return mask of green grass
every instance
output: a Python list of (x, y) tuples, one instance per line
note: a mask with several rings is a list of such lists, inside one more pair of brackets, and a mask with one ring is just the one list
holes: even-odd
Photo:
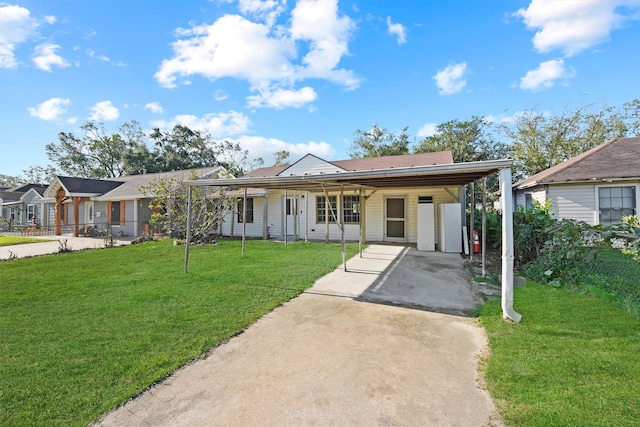
[(27, 237), (15, 236), (0, 235), (0, 246), (5, 246), (22, 244), (33, 243), (41, 243), (47, 241), (47, 240), (36, 238)]
[(488, 388), (508, 426), (640, 426), (640, 320), (614, 306), (605, 299), (591, 293), (578, 293), (529, 282), (526, 287), (515, 290), (516, 310), (524, 316), (519, 324), (502, 321), (499, 301), (488, 302), (482, 309), (480, 319), (488, 334), (491, 352), (485, 367), (485, 376)]
[[(191, 251), (190, 274), (184, 275), (184, 246), (172, 246), (171, 241), (154, 242), (138, 245), (0, 262), (0, 425), (86, 425), (169, 374), (185, 363), (201, 356), (210, 348), (239, 332), (275, 307), (299, 294), (317, 279), (339, 265), (341, 258), (340, 245), (302, 242), (288, 244), (260, 241), (247, 241), (246, 257), (241, 255), (240, 242), (221, 240), (216, 247), (193, 247)], [(357, 253), (356, 245), (348, 245), (348, 256)]]

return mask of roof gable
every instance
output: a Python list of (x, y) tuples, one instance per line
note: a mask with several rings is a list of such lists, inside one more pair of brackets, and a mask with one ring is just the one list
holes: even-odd
[(541, 184), (556, 183), (631, 179), (640, 177), (640, 137), (632, 138), (618, 138), (610, 140), (579, 155), (514, 184), (515, 188), (522, 189)]
[(436, 152), (390, 156), (374, 157), (355, 159), (340, 160), (329, 162), (322, 159), (312, 154), (308, 154), (292, 165), (259, 168), (244, 176), (248, 178), (255, 177), (284, 176), (296, 175), (294, 176), (333, 173), (340, 172), (373, 170), (393, 168), (400, 168), (450, 164), (454, 163), (451, 151), (445, 151), (441, 152)]
[(81, 178), (58, 176), (57, 179), (66, 191), (68, 195), (97, 195), (106, 193), (123, 184), (123, 181), (117, 181), (94, 179)]

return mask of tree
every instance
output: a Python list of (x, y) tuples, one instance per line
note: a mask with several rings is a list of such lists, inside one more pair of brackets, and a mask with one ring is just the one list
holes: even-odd
[(407, 126), (398, 134), (394, 134), (376, 124), (369, 131), (356, 130), (354, 139), (350, 147), (350, 156), (353, 158), (374, 157), (396, 155), (409, 154), (409, 136), (407, 132), (408, 128)]
[[(174, 232), (183, 237), (186, 237), (188, 209), (188, 188), (184, 186), (182, 179), (158, 176), (147, 186), (140, 187), (140, 192), (151, 200), (149, 206), (152, 211), (150, 223), (156, 232), (165, 231)], [(225, 188), (209, 188), (194, 186), (192, 190), (191, 217), (191, 243), (208, 243), (214, 241), (226, 214), (233, 211), (237, 198), (234, 194), (227, 193)], [(198, 175), (194, 174), (188, 179), (197, 179)]]
[(44, 167), (37, 165), (35, 166), (31, 166), (27, 169), (23, 170), (24, 177), (23, 180), (29, 183), (49, 183), (53, 182), (58, 174), (58, 172), (53, 166), (49, 165)]
[(282, 166), (289, 165), (289, 163), (288, 159), (290, 155), (290, 152), (286, 150), (281, 150), (281, 151), (274, 153), (275, 157), (275, 161), (273, 165), (274, 166)]
[(437, 125), (435, 134), (420, 141), (413, 151), (415, 153), (451, 151), (455, 162), (466, 162), (502, 159), (507, 157), (508, 153), (507, 147), (503, 142), (494, 140), (490, 132), (491, 124), (482, 117), (473, 116), (470, 120), (462, 121), (455, 119)]
[(119, 177), (125, 174), (125, 165), (123, 159), (124, 153), (134, 150), (141, 144), (144, 136), (137, 122), (133, 121), (123, 124), (119, 129), (119, 133), (109, 134), (102, 123), (97, 125), (90, 121), (80, 127), (84, 134), (81, 138), (72, 133), (60, 132), (58, 136), (59, 143), (47, 144), (45, 149), (50, 160), (59, 167), (62, 172), (74, 176), (89, 178)]
[(510, 140), (511, 156), (514, 160), (514, 175), (517, 179), (527, 177), (558, 164), (613, 138), (637, 135), (640, 130), (640, 102), (636, 99), (623, 105), (622, 109), (603, 107), (596, 111), (589, 111), (590, 106), (582, 107), (574, 111), (564, 111), (559, 117), (531, 110), (517, 116), (513, 122), (502, 125), (501, 129), (506, 137)]

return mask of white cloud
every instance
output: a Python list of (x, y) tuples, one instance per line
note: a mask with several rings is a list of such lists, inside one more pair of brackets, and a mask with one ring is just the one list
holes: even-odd
[[(607, 40), (612, 30), (618, 28), (628, 19), (637, 19), (638, 15), (631, 9), (640, 6), (639, 0), (598, 0), (564, 1), (532, 0), (527, 8), (518, 10), (515, 15), (521, 17), (528, 28), (538, 30), (533, 39), (533, 45), (537, 51), (544, 53), (559, 49), (563, 51), (565, 55), (571, 56)], [(628, 17), (619, 12), (626, 6), (630, 6)]]
[(568, 70), (565, 67), (564, 60), (560, 59), (542, 62), (537, 69), (528, 71), (525, 76), (521, 78), (520, 87), (521, 89), (536, 91), (549, 88), (555, 85), (558, 80), (566, 80), (574, 77), (575, 73), (572, 69)]
[[(361, 82), (351, 70), (337, 68), (341, 58), (348, 53), (347, 45), (355, 25), (348, 16), (339, 16), (336, 0), (300, 0), (291, 12), (290, 27), (276, 26), (272, 18), (283, 12), (284, 3), (247, 1), (240, 2), (240, 10), (266, 22), (257, 22), (238, 15), (224, 15), (209, 25), (195, 25), (188, 29), (178, 29), (175, 34), (179, 39), (172, 43), (174, 57), (162, 61), (154, 77), (161, 86), (172, 88), (179, 83), (184, 84), (187, 77), (197, 75), (213, 80), (224, 77), (230, 77), (248, 81), (250, 90), (258, 94), (248, 100), (264, 105), (286, 106), (281, 99), (268, 100), (268, 95), (280, 96), (285, 92), (304, 94), (310, 99), (308, 91), (295, 89), (296, 83), (309, 78), (327, 80), (343, 86), (347, 89), (355, 89)], [(299, 107), (300, 97), (292, 96), (293, 106)], [(307, 52), (300, 59), (299, 52)]]
[(223, 90), (216, 90), (214, 94), (214, 99), (217, 101), (222, 101), (227, 99), (228, 97), (225, 91)]
[(43, 120), (50, 121), (56, 120), (67, 111), (67, 108), (71, 103), (70, 99), (66, 98), (52, 98), (45, 101), (35, 107), (28, 107), (27, 109), (32, 117), (36, 117)]
[(451, 95), (459, 92), (466, 86), (467, 82), (465, 76), (467, 73), (467, 66), (466, 62), (461, 62), (463, 63), (454, 64), (447, 66), (444, 70), (438, 71), (433, 78), (435, 81), (441, 95)]
[(194, 115), (178, 115), (169, 121), (160, 120), (150, 122), (155, 127), (167, 130), (176, 125), (182, 125), (194, 130), (207, 131), (214, 138), (224, 138), (229, 136), (238, 135), (247, 132), (250, 122), (249, 118), (244, 114), (234, 111), (230, 111), (226, 113), (214, 113), (206, 114), (202, 117), (198, 117)]
[(89, 118), (89, 120), (94, 121), (112, 121), (117, 120), (119, 116), (119, 112), (118, 108), (114, 107), (111, 101), (103, 101), (95, 104), (95, 106), (91, 108), (92, 113)]
[(105, 55), (99, 55), (93, 50), (88, 48), (87, 53), (91, 58), (99, 60), (105, 62), (110, 62), (110, 58)]
[(265, 165), (269, 165), (273, 163), (274, 157), (274, 153), (284, 150), (289, 151), (290, 155), (290, 160), (294, 161), (309, 153), (313, 154), (325, 159), (332, 159), (335, 155), (335, 151), (329, 143), (325, 142), (317, 142), (311, 141), (304, 143), (293, 144), (274, 138), (267, 138), (259, 136), (242, 136), (234, 139), (234, 142), (238, 142), (242, 148), (249, 151), (251, 160), (259, 158), (265, 159)]
[(421, 137), (427, 137), (432, 136), (437, 134), (437, 123), (426, 123), (417, 131), (416, 136)]
[(19, 64), (15, 57), (14, 52), (16, 45), (24, 42), (34, 35), (38, 26), (37, 20), (32, 17), (29, 10), (20, 6), (12, 5), (0, 6), (0, 67), (5, 68), (15, 68)]
[(145, 110), (150, 110), (152, 113), (161, 114), (163, 113), (163, 109), (159, 102), (154, 102), (150, 103), (147, 103), (144, 107)]
[(386, 21), (388, 28), (388, 34), (396, 36), (397, 42), (398, 44), (402, 44), (406, 42), (406, 33), (407, 31), (405, 26), (401, 24), (397, 23), (392, 23), (391, 18), (387, 16)]
[(35, 52), (32, 59), (37, 68), (51, 73), (51, 66), (57, 66), (61, 68), (65, 68), (70, 66), (67, 61), (56, 53), (56, 49), (60, 49), (60, 45), (50, 44), (42, 44), (35, 47)]
[(57, 20), (55, 16), (45, 16), (44, 20), (46, 23), (51, 25), (57, 22)]
[(266, 107), (278, 109), (281, 109), (285, 107), (301, 107), (316, 100), (317, 96), (316, 92), (311, 87), (305, 87), (298, 90), (294, 90), (278, 89), (272, 92), (270, 91), (262, 91), (259, 95), (247, 97), (249, 107)]

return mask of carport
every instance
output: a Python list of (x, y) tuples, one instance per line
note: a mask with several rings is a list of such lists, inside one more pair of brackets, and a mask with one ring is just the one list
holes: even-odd
[[(203, 179), (188, 181), (184, 183), (188, 188), (190, 201), (193, 187), (215, 186), (243, 189), (244, 207), (246, 207), (247, 188), (258, 188), (294, 191), (322, 192), (327, 196), (329, 191), (340, 191), (341, 196), (346, 191), (357, 191), (364, 202), (361, 207), (362, 218), (366, 217), (367, 197), (382, 188), (453, 186), (463, 186), (494, 174), (499, 174), (499, 183), (501, 195), (502, 225), (502, 304), (503, 318), (518, 322), (522, 316), (513, 309), (513, 230), (512, 217), (513, 209), (511, 188), (512, 182), (511, 175), (512, 159), (402, 168), (379, 169), (364, 171), (287, 176), (265, 177), (250, 177), (227, 179)], [(344, 223), (332, 208), (331, 213), (342, 232), (342, 246), (343, 268), (347, 272), (344, 232)], [(190, 214), (187, 223), (187, 234), (185, 254), (185, 272), (188, 272), (189, 243), (190, 239)], [(361, 255), (362, 245), (366, 240), (366, 229), (364, 218), (360, 223), (359, 238)], [(245, 233), (243, 228), (243, 254), (245, 249)]]

